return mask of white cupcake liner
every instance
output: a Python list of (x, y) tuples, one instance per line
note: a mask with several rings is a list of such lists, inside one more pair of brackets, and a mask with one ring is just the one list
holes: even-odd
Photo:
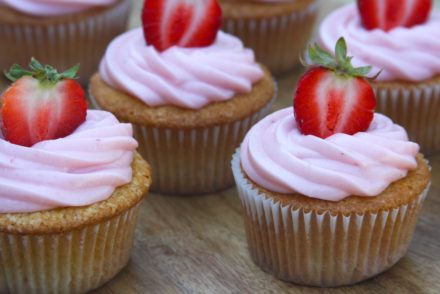
[(245, 46), (253, 49), (257, 60), (267, 66), (272, 73), (276, 75), (288, 72), (294, 68), (299, 62), (299, 57), (305, 48), (307, 43), (310, 39), (318, 12), (320, 0), (316, 0), (303, 10), (288, 11), (283, 15), (258, 19), (243, 19), (230, 18), (226, 15), (223, 16), (223, 30), (238, 37), (244, 42)]
[(136, 221), (139, 209), (139, 203), (137, 205), (117, 216), (103, 222), (87, 226), (83, 228), (62, 233), (52, 234), (12, 234), (0, 232), (0, 293), (28, 294), (33, 293), (83, 293), (98, 287), (105, 283), (118, 273), (128, 262), (132, 246)]
[(95, 72), (109, 42), (115, 37), (125, 31), (130, 8), (130, 0), (122, 0), (117, 4), (102, 10), (102, 12), (87, 12), (70, 15), (64, 18), (58, 17), (50, 21), (46, 19), (28, 21), (24, 20), (8, 21), (0, 20), (0, 69), (4, 71), (9, 69), (12, 64), (16, 63), (26, 66), (29, 62), (31, 57), (35, 57), (42, 63), (52, 65), (61, 71), (69, 68), (76, 64), (80, 63), (79, 80), (83, 85), (87, 84), (91, 75)]
[(377, 107), (376, 111), (384, 114), (388, 116), (396, 123), (402, 126), (407, 130), (410, 140), (418, 143), (421, 147), (422, 152), (426, 154), (432, 154), (440, 151), (440, 84), (435, 84), (423, 86), (418, 85), (414, 86), (406, 86), (390, 88), (381, 87), (373, 83), (373, 88), (377, 98)]
[(333, 215), (329, 212), (320, 213), (313, 211), (306, 211), (283, 206), (262, 194), (244, 175), (240, 165), (239, 152), (234, 155), (232, 162), (232, 168), (239, 194), (245, 213), (246, 231), (250, 254), (257, 265), (281, 279), (300, 284), (329, 287), (352, 284), (372, 277), (392, 266), (405, 254), (411, 241), (420, 209), (429, 189), (429, 185), (416, 199), (409, 203), (392, 209), (386, 209), (375, 212), (368, 212), (362, 215), (352, 214), (347, 215), (339, 214)]

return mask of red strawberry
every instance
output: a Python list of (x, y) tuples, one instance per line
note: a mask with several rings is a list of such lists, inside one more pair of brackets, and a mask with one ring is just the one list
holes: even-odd
[(1, 98), (2, 103), (1, 112), (3, 127), (3, 132), (5, 139), (15, 144), (29, 147), (40, 141), (64, 137), (70, 134), (85, 120), (87, 105), (83, 89), (74, 79), (79, 66), (74, 67), (65, 72), (60, 74), (52, 67), (47, 65), (43, 67), (38, 61), (32, 59), (30, 65), (31, 71), (27, 71), (14, 64), (6, 76), (14, 82), (5, 92)]
[(432, 6), (431, 0), (357, 0), (358, 8), (364, 27), (368, 29), (380, 28), (385, 31), (388, 31), (396, 27), (409, 27), (423, 23), (427, 20)]
[(312, 68), (303, 75), (298, 83), (294, 99), (294, 110), (296, 122), (301, 132), (306, 135), (314, 135), (323, 138), (339, 133), (354, 134), (358, 132), (367, 130), (372, 120), (376, 102), (374, 93), (368, 81), (364, 76), (370, 72), (371, 67), (353, 68), (350, 62), (351, 58), (347, 56), (347, 50), (345, 40), (341, 37), (336, 44), (336, 57), (332, 56), (317, 45), (310, 46), (308, 51), (310, 60), (314, 63)]
[(146, 0), (143, 7), (142, 18), (144, 35), (148, 45), (153, 45), (158, 51), (163, 51), (170, 47), (175, 45), (185, 47), (200, 47), (207, 46), (213, 43), (221, 24), (221, 10), (217, 0)]

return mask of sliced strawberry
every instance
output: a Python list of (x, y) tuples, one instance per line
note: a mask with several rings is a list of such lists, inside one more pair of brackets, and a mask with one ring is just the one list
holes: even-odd
[(367, 130), (371, 122), (376, 103), (373, 91), (369, 83), (363, 78), (358, 78), (339, 76), (333, 72), (324, 68), (320, 67), (309, 70), (299, 81), (294, 102), (295, 115), (298, 126), (303, 134), (309, 135), (313, 135), (325, 138), (336, 133), (354, 134), (358, 132)]
[(144, 35), (148, 45), (153, 45), (158, 51), (163, 51), (170, 47), (175, 45), (183, 47), (201, 47), (210, 45), (214, 42), (221, 24), (221, 10), (217, 0), (146, 0), (143, 7), (142, 16)]
[(372, 120), (376, 102), (374, 93), (368, 81), (364, 76), (370, 71), (372, 67), (353, 68), (350, 63), (351, 57), (348, 57), (345, 41), (341, 37), (336, 46), (336, 59), (317, 45), (309, 47), (309, 56), (314, 66), (303, 75), (298, 83), (294, 99), (294, 109), (295, 117), (299, 130), (306, 135), (314, 135), (322, 138), (326, 138), (336, 133), (354, 134), (358, 132), (367, 130)]
[(43, 66), (33, 59), (30, 66), (33, 71), (22, 70), (18, 65), (14, 65), (7, 76), (15, 82), (6, 90), (1, 99), (2, 103), (1, 114), (3, 126), (3, 132), (5, 139), (15, 144), (29, 147), (40, 141), (64, 137), (70, 134), (85, 120), (87, 105), (83, 88), (73, 78), (78, 70), (77, 66), (61, 74), (57, 73), (51, 66)]
[(358, 8), (364, 27), (368, 29), (372, 29), (379, 28), (385, 31), (388, 31), (396, 27), (409, 27), (423, 23), (427, 20), (432, 6), (431, 0), (357, 0)]

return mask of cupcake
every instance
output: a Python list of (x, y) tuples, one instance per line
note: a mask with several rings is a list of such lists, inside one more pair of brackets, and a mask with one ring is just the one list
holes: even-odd
[(375, 103), (373, 90), (363, 76), (368, 73), (369, 68), (352, 68), (342, 39), (338, 43), (336, 59), (318, 47), (311, 47), (309, 55), (316, 66), (309, 70), (299, 81), (294, 100), (294, 109), (288, 108), (277, 111), (258, 122), (247, 134), (244, 141), (232, 160), (232, 168), (244, 210), (248, 246), (252, 259), (264, 270), (283, 280), (300, 284), (327, 287), (353, 284), (374, 276), (394, 265), (406, 252), (411, 241), (417, 218), (430, 184), (430, 170), (417, 144), (409, 141), (404, 129), (382, 114), (373, 113)]
[[(144, 27), (130, 31), (116, 38), (109, 46), (101, 63), (99, 72), (92, 77), (90, 84), (90, 93), (96, 107), (112, 112), (119, 119), (133, 124), (135, 137), (140, 145), (140, 152), (152, 165), (154, 183), (151, 190), (165, 194), (198, 194), (218, 191), (233, 185), (232, 174), (227, 163), (249, 128), (269, 111), (275, 92), (274, 83), (269, 72), (255, 62), (252, 51), (244, 48), (239, 38), (218, 31), (220, 24), (220, 8), (215, 0), (199, 2), (185, 6), (188, 11), (179, 15), (193, 15), (191, 29), (173, 34), (168, 31), (176, 25), (184, 23), (173, 10), (184, 4), (180, 1), (169, 2), (163, 1), (157, 2), (167, 6), (162, 15), (157, 14), (156, 0), (147, 0), (144, 5), (143, 16)], [(176, 34), (183, 38), (173, 40)], [(163, 29), (160, 24), (168, 25)]]
[(0, 293), (83, 293), (100, 286), (118, 273), (128, 262), (132, 245), (135, 226), (140, 204), (151, 182), (148, 164), (135, 151), (137, 143), (132, 136), (132, 126), (121, 123), (110, 113), (96, 110), (86, 110), (85, 95), (80, 85), (72, 79), (75, 75), (76, 68), (59, 75), (52, 67), (42, 67), (38, 62), (32, 61), (32, 71), (25, 71), (15, 66), (8, 76), (17, 80), (2, 95), (2, 130), (0, 140), (0, 223)]
[(125, 31), (130, 7), (130, 0), (91, 0), (87, 1), (67, 0), (62, 1), (56, 0), (22, 0), (18, 1), (0, 0), (0, 52), (0, 70), (5, 71), (14, 63), (25, 64), (33, 56), (45, 63), (51, 64), (58, 68), (66, 69), (69, 65), (79, 62), (82, 68), (80, 81), (84, 86), (97, 68), (102, 55), (109, 42), (116, 36)]
[[(355, 56), (353, 64), (358, 65), (367, 63), (372, 65), (375, 70), (382, 69), (382, 73), (372, 84), (377, 97), (377, 111), (385, 114), (408, 131), (409, 137), (420, 144), (422, 151), (431, 154), (440, 151), (440, 88), (440, 42), (440, 14), (437, 10), (430, 12), (431, 0), (422, 1), (400, 2), (398, 8), (391, 8), (396, 16), (393, 22), (389, 23), (390, 18), (381, 19), (375, 17), (385, 15), (390, 11), (388, 1), (384, 1), (383, 13), (376, 12), (375, 8), (368, 7), (368, 1), (361, 1), (358, 9), (354, 3), (344, 6), (336, 10), (326, 17), (320, 26), (318, 40), (322, 47), (330, 51), (339, 36), (344, 36), (349, 47), (349, 53)], [(399, 19), (401, 10), (408, 11), (407, 21)], [(412, 7), (407, 5), (421, 5), (416, 7)]]
[(253, 49), (258, 60), (268, 67), (271, 72), (277, 75), (289, 72), (298, 64), (298, 58), (302, 53), (311, 36), (318, 13), (319, 0), (219, 0), (223, 11), (223, 30), (240, 38), (246, 46)]

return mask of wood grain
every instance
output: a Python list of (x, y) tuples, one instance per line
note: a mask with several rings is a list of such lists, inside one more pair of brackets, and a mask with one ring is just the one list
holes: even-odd
[[(408, 253), (399, 263), (386, 272), (368, 281), (353, 286), (334, 289), (323, 289), (298, 286), (280, 281), (260, 270), (251, 260), (247, 250), (241, 206), (235, 187), (218, 194), (193, 197), (174, 197), (158, 195), (152, 195), (143, 202), (130, 263), (120, 274), (101, 288), (92, 292), (101, 294), (120, 293), (128, 294), (135, 293), (434, 293), (440, 293), (440, 155), (429, 157), (433, 170), (432, 186), (419, 220), (413, 241)], [(290, 75), (278, 79), (279, 97), (273, 109), (290, 106), (294, 87), (301, 70), (297, 70)], [(322, 2), (321, 18), (334, 8), (349, 0), (327, 0)], [(139, 25), (141, 0), (135, 0), (131, 22), (132, 27)]]

